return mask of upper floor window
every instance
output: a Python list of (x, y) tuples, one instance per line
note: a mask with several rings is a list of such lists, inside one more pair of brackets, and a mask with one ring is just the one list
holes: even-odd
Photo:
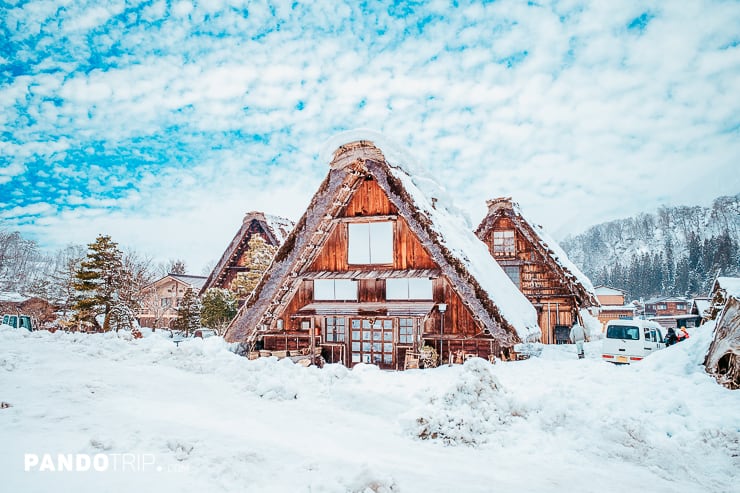
[(520, 272), (520, 266), (503, 266), (503, 270), (515, 285), (519, 288), (521, 287)]
[(676, 309), (679, 310), (685, 310), (687, 305), (680, 303), (676, 305)]
[(349, 223), (348, 228), (349, 243), (348, 252), (348, 264), (389, 264), (393, 263), (393, 222), (370, 222), (368, 223)]
[(338, 300), (353, 301), (358, 299), (357, 293), (358, 293), (357, 281), (341, 279), (313, 280), (314, 288), (314, 300), (324, 301), (331, 300)]
[(397, 279), (386, 279), (386, 300), (433, 300), (432, 280), (427, 278), (405, 278)]
[(658, 304), (657, 307), (658, 310), (666, 310), (667, 308), (667, 304)]
[(515, 255), (515, 236), (513, 230), (503, 230), (501, 231), (494, 231), (493, 236), (493, 250), (494, 254), (511, 255)]

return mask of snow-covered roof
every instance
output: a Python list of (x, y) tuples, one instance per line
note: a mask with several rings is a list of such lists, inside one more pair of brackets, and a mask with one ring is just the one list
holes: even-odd
[(193, 288), (196, 292), (201, 289), (207, 277), (202, 276), (188, 275), (189, 274), (182, 275), (170, 273), (145, 286), (143, 289), (146, 289), (159, 283), (165, 279), (170, 278), (185, 284)]
[(295, 289), (303, 271), (318, 254), (327, 238), (333, 219), (338, 216), (345, 202), (368, 176), (373, 177), (433, 259), (473, 315), (482, 325), (503, 342), (511, 343), (537, 339), (540, 333), (535, 309), (516, 287), (489, 253), (486, 247), (472, 232), (464, 215), (444, 200), (445, 192), (436, 182), (418, 171), (409, 172), (406, 159), (396, 152), (393, 159), (369, 141), (355, 141), (340, 146), (333, 155), (330, 172), (313, 198), (306, 212), (278, 252), (273, 263), (228, 329), (226, 336), (228, 340), (241, 340), (272, 320), (287, 296)]
[(632, 305), (601, 305), (600, 310), (601, 311), (630, 311), (634, 312), (636, 309), (636, 307)]
[[(447, 246), (454, 257), (462, 262), (506, 318), (516, 329), (521, 339), (526, 341), (533, 335), (541, 332), (537, 322), (536, 311), (529, 301), (519, 290), (491, 255), (487, 247), (472, 231), (465, 218), (453, 207), (448, 208), (434, 195), (426, 195), (416, 183), (420, 183), (432, 192), (435, 186), (442, 193), (441, 187), (430, 178), (415, 174), (413, 178), (402, 166), (391, 164), (391, 173), (402, 182), (406, 191), (411, 197), (416, 208), (430, 219), (430, 225), (437, 233), (439, 242)], [(430, 196), (436, 199), (433, 205)]]
[(694, 298), (692, 301), (691, 313), (695, 312), (700, 315), (703, 315), (705, 311), (709, 309), (711, 305), (711, 300), (708, 298)]
[(19, 294), (21, 293), (6, 291), (0, 291), (0, 302), (21, 303), (30, 299), (29, 297)]
[(622, 290), (602, 285), (594, 286), (594, 291), (597, 296), (611, 296), (609, 295), (617, 296), (621, 295), (623, 296), (627, 293)]
[(644, 304), (669, 303), (667, 302), (683, 303), (687, 303), (689, 300), (686, 298), (680, 297), (676, 297), (665, 296), (661, 297), (657, 297), (644, 301)]
[(479, 238), (483, 238), (492, 227), (499, 216), (505, 215), (511, 219), (517, 226), (520, 232), (526, 236), (533, 245), (552, 266), (558, 271), (574, 293), (580, 298), (580, 302), (584, 307), (600, 305), (593, 286), (589, 278), (570, 260), (565, 252), (554, 239), (546, 232), (542, 226), (528, 219), (519, 205), (508, 197), (504, 197), (487, 201), (489, 208), (487, 215), (478, 227), (476, 233)]
[(238, 260), (239, 250), (244, 249), (252, 234), (252, 224), (256, 223), (265, 234), (268, 244), (277, 247), (281, 246), (296, 224), (288, 218), (268, 214), (258, 211), (251, 211), (246, 213), (239, 229), (210, 274), (201, 286), (201, 292), (218, 285), (232, 263)]
[(201, 289), (207, 278), (203, 276), (185, 275), (173, 274), (169, 274), (169, 276), (190, 285), (193, 289), (197, 290)]
[(736, 277), (718, 277), (715, 281), (712, 290), (713, 293), (720, 289), (726, 292), (727, 296), (732, 296), (736, 298), (740, 299), (740, 278)]

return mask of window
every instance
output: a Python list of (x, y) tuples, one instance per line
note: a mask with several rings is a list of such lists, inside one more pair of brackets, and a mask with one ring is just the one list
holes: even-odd
[(521, 287), (520, 276), (520, 270), (519, 266), (503, 266), (503, 270), (516, 286), (519, 288)]
[(349, 244), (348, 251), (348, 264), (389, 264), (393, 263), (393, 222), (372, 222), (370, 223), (350, 223), (348, 226)]
[(161, 306), (162, 307), (167, 307), (171, 306), (171, 298), (163, 298), (160, 300)]
[(607, 332), (606, 337), (609, 339), (638, 340), (639, 340), (639, 328), (635, 326), (609, 325), (607, 328)]
[(513, 230), (504, 230), (502, 231), (494, 231), (493, 246), (493, 251), (495, 254), (510, 255), (515, 255), (515, 238)]
[(667, 305), (665, 304), (658, 304), (657, 307), (658, 310), (665, 310), (667, 309)]
[(399, 344), (413, 344), (413, 325), (414, 320), (411, 318), (399, 318)]
[(345, 319), (342, 317), (327, 317), (325, 320), (325, 342), (345, 342)]
[(320, 301), (333, 300), (357, 300), (357, 282), (352, 280), (338, 279), (322, 280), (314, 280), (314, 300)]
[(676, 309), (679, 310), (685, 310), (686, 308), (685, 304), (680, 303), (676, 305)]
[(429, 300), (433, 299), (432, 280), (427, 278), (405, 278), (401, 279), (386, 279), (386, 300)]

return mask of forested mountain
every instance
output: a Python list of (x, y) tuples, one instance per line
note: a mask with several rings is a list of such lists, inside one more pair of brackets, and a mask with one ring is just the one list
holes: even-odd
[(661, 207), (654, 213), (644, 213), (634, 217), (607, 222), (592, 227), (582, 234), (566, 239), (560, 243), (569, 256), (591, 279), (595, 285), (603, 284), (626, 290), (630, 299), (645, 298), (661, 295), (706, 295), (716, 275), (740, 275), (740, 195), (718, 197), (710, 207), (691, 206)]

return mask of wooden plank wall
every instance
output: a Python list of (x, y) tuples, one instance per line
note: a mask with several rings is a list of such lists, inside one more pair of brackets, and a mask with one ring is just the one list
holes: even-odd
[[(555, 337), (554, 330), (556, 325), (572, 325), (576, 320), (576, 311), (575, 302), (567, 285), (559, 272), (547, 264), (544, 257), (536, 250), (534, 246), (521, 232), (513, 221), (507, 217), (498, 218), (484, 239), (492, 255), (502, 266), (520, 266), (520, 290), (538, 310), (538, 321), (542, 331), (542, 342), (547, 344), (555, 343)], [(493, 232), (504, 230), (515, 230), (515, 255), (494, 254), (493, 247)], [(550, 307), (548, 312), (548, 302)]]
[[(374, 265), (373, 269), (393, 269), (397, 270), (416, 269), (432, 269), (438, 267), (416, 237), (410, 230), (407, 223), (403, 218), (399, 217), (394, 223), (394, 259), (392, 265)], [(334, 226), (321, 252), (307, 270), (312, 271), (346, 271), (351, 269), (348, 263), (348, 223), (337, 221)], [(347, 206), (342, 217), (349, 217), (379, 215), (395, 215), (397, 211), (374, 180), (368, 180), (361, 185)]]

